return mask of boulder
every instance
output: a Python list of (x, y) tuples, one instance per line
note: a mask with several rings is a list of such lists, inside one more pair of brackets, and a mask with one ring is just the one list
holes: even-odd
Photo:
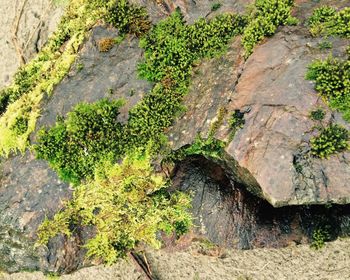
[[(257, 47), (247, 61), (243, 61), (239, 38), (233, 41), (227, 53), (221, 57), (207, 61), (198, 67), (189, 93), (185, 98), (186, 113), (178, 119), (170, 130), (168, 135), (175, 150), (192, 143), (198, 133), (204, 138), (208, 137), (211, 126), (218, 118), (218, 112), (223, 109), (227, 113), (214, 138), (226, 142), (225, 155), (220, 161), (232, 175), (235, 180), (245, 185), (252, 192), (267, 200), (275, 207), (289, 205), (339, 203), (345, 204), (350, 202), (350, 152), (342, 152), (327, 159), (320, 159), (310, 156), (309, 140), (315, 133), (313, 127), (318, 124), (309, 118), (309, 112), (321, 106), (327, 113), (324, 124), (334, 121), (350, 129), (349, 124), (343, 121), (339, 113), (331, 111), (314, 89), (314, 84), (305, 79), (307, 67), (313, 59), (328, 57), (328, 52), (322, 51), (317, 46), (321, 39), (308, 37), (307, 30), (299, 27), (284, 27), (276, 35)], [(244, 114), (245, 123), (243, 128), (237, 131), (232, 141), (228, 120), (236, 109)], [(333, 56), (345, 57), (346, 40), (333, 39)]]

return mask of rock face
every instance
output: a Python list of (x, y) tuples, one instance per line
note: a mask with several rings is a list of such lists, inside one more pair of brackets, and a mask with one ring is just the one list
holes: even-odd
[[(328, 112), (324, 123), (334, 120), (348, 127), (337, 113), (332, 113), (313, 90), (313, 84), (304, 80), (307, 64), (317, 57), (326, 57), (327, 53), (319, 50), (317, 46), (318, 40), (310, 38), (303, 27), (283, 28), (276, 35), (257, 47), (252, 56), (245, 62), (239, 37), (232, 41), (225, 56), (202, 62), (194, 71), (192, 89), (183, 102), (188, 109), (167, 132), (174, 149), (178, 149), (193, 142), (197, 134), (207, 137), (212, 123), (217, 119), (220, 108), (227, 112), (214, 137), (227, 142), (224, 157), (215, 163), (201, 159), (204, 166), (190, 160), (187, 164), (179, 166), (174, 178), (174, 186), (180, 189), (195, 191), (194, 216), (206, 218), (197, 223), (203, 234), (213, 241), (222, 245), (235, 244), (239, 249), (263, 246), (284, 246), (292, 242), (302, 243), (314, 227), (312, 221), (316, 214), (325, 215), (331, 220), (338, 217), (334, 226), (337, 230), (336, 234), (346, 234), (350, 224), (348, 208), (336, 208), (328, 213), (306, 208), (292, 208), (276, 209), (271, 207), (298, 204), (348, 203), (350, 199), (350, 153), (343, 153), (326, 160), (319, 160), (308, 156), (308, 143), (315, 123), (308, 118), (309, 111), (321, 105)], [(84, 251), (80, 246), (90, 233), (89, 229), (81, 229), (72, 240), (59, 236), (50, 241), (46, 248), (35, 249), (36, 231), (46, 215), (50, 217), (62, 207), (62, 201), (70, 198), (72, 191), (67, 184), (61, 182), (45, 162), (36, 159), (28, 151), (24, 157), (18, 155), (2, 161), (0, 176), (0, 270), (13, 271), (38, 269), (48, 272), (68, 273), (87, 264), (84, 260)], [(104, 97), (127, 100), (120, 116), (120, 121), (126, 121), (129, 110), (153, 87), (150, 83), (140, 80), (137, 76), (136, 66), (142, 55), (142, 51), (138, 46), (138, 39), (129, 37), (106, 53), (99, 52), (97, 44), (101, 38), (118, 36), (117, 30), (97, 25), (81, 50), (80, 55), (67, 77), (56, 88), (52, 96), (46, 99), (38, 127), (53, 125), (58, 115), (65, 115), (79, 102), (92, 102)], [(186, 19), (190, 22), (200, 16), (213, 16), (211, 9), (212, 1), (164, 1), (160, 8), (153, 0), (148, 6), (153, 22), (163, 17), (178, 5), (182, 8)], [(234, 109), (244, 112), (245, 125), (230, 141), (228, 120)], [(224, 0), (218, 13), (228, 11), (242, 11), (250, 1)], [(338, 39), (333, 39), (334, 55), (343, 55), (346, 42)], [(304, 16), (317, 4), (300, 4)], [(310, 217), (310, 221), (304, 224), (295, 220)], [(9, 78), (1, 78), (0, 84), (8, 82)], [(13, 72), (12, 68), (5, 67), (8, 75)], [(257, 198), (244, 190), (246, 189), (262, 198)], [(296, 168), (296, 164), (303, 165), (302, 171)], [(337, 1), (342, 5), (349, 5), (344, 1)], [(203, 207), (204, 197), (207, 203)], [(216, 200), (209, 200), (212, 195)], [(211, 215), (211, 210), (217, 214)]]
[(178, 165), (173, 176), (173, 188), (189, 193), (192, 197), (192, 206), (191, 211), (194, 218), (194, 232), (197, 238), (203, 237), (208, 239), (212, 242), (225, 248), (232, 248), (247, 249), (263, 247), (270, 247), (279, 248), (294, 244), (308, 243), (312, 237), (313, 230), (320, 229), (327, 231), (331, 240), (339, 236), (348, 236), (350, 232), (349, 222), (350, 206), (337, 205), (327, 208), (320, 205), (308, 206), (292, 206), (275, 208), (266, 201), (254, 196), (238, 183), (230, 180), (222, 167), (200, 156), (196, 156), (185, 160)]
[(16, 1), (0, 0), (0, 9), (1, 13), (0, 24), (1, 27), (0, 32), (0, 88), (10, 83), (13, 75), (22, 62), (28, 62), (41, 48), (45, 43), (50, 33), (55, 30), (63, 11), (62, 7), (54, 6), (52, 0), (22, 0)]
[[(254, 52), (245, 63), (242, 59), (238, 39), (233, 42), (227, 54), (220, 58), (208, 61), (199, 66), (193, 80), (191, 93), (185, 97), (186, 113), (176, 121), (169, 134), (174, 150), (192, 143), (198, 133), (204, 138), (208, 136), (211, 125), (217, 119), (219, 110), (223, 108), (228, 112), (215, 137), (228, 143), (225, 149), (226, 155), (223, 163), (236, 181), (243, 183), (249, 190), (267, 200), (274, 206), (335, 203), (344, 204), (350, 202), (350, 152), (339, 153), (327, 160), (322, 160), (309, 156), (309, 140), (315, 134), (312, 128), (318, 124), (309, 118), (309, 113), (317, 107), (323, 107), (327, 113), (324, 124), (334, 121), (350, 129), (349, 124), (345, 123), (339, 114), (330, 110), (313, 89), (314, 85), (305, 79), (308, 63), (317, 58), (325, 58), (329, 52), (322, 52), (317, 45), (321, 39), (314, 39), (308, 36), (307, 30), (299, 27), (285, 27), (272, 38), (256, 48)], [(230, 142), (228, 120), (236, 109), (244, 113), (245, 123), (243, 129), (239, 130)], [(344, 40), (334, 39), (334, 56), (345, 56), (345, 49), (348, 43)], [(296, 165), (302, 166), (302, 170), (297, 170)]]

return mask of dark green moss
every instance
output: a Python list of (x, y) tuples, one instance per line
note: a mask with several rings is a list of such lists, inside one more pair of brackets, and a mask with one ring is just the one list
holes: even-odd
[(324, 110), (321, 108), (319, 108), (310, 112), (310, 117), (312, 120), (319, 121), (323, 120), (326, 114)]

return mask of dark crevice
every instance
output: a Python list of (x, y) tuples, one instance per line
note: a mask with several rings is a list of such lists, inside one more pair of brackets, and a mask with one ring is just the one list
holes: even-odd
[(266, 201), (248, 192), (244, 186), (231, 180), (225, 173), (223, 168), (201, 156), (195, 156), (186, 159), (178, 164), (173, 175), (173, 187), (193, 195), (192, 210), (195, 225), (194, 230), (196, 234), (200, 235), (221, 246), (247, 249), (261, 247), (283, 247), (293, 244), (311, 243), (314, 230), (320, 229), (327, 232), (330, 240), (341, 236), (350, 235), (350, 205), (336, 205), (290, 206), (275, 208)]

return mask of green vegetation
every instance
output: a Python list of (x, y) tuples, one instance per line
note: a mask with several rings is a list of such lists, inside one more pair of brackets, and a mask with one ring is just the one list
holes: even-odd
[(325, 61), (317, 60), (313, 62), (309, 65), (308, 70), (306, 77), (307, 79), (315, 81), (315, 88), (328, 102), (331, 108), (339, 111), (342, 113), (345, 120), (350, 121), (350, 59), (344, 60), (344, 61), (330, 56)]
[(204, 139), (198, 135), (192, 145), (186, 148), (182, 151), (183, 156), (198, 155), (202, 155), (209, 158), (219, 159), (222, 158), (223, 152), (224, 147), (225, 149), (226, 143), (223, 142), (212, 137), (208, 137), (207, 139)]
[(314, 230), (312, 234), (312, 242), (310, 247), (317, 250), (322, 249), (324, 246), (326, 241), (329, 241), (331, 236), (330, 235), (327, 229), (322, 228), (318, 228)]
[[(144, 8), (137, 7), (124, 0), (117, 1), (113, 0), (70, 0), (69, 4), (66, 8), (66, 12), (58, 26), (57, 30), (49, 39), (47, 44), (39, 53), (36, 58), (19, 70), (15, 77), (13, 84), (0, 92), (0, 143), (0, 156), (8, 156), (11, 151), (15, 152), (19, 150), (23, 152), (27, 146), (29, 136), (35, 129), (36, 121), (40, 114), (40, 105), (45, 92), (49, 95), (53, 92), (54, 86), (58, 84), (68, 72), (76, 57), (80, 46), (89, 31), (97, 21), (103, 19), (117, 27), (122, 34), (119, 38), (124, 38), (123, 34), (128, 33), (140, 35), (147, 31), (151, 26)], [(13, 130), (17, 125), (17, 120), (23, 115), (27, 120), (27, 129)]]
[(322, 130), (318, 136), (314, 137), (310, 140), (311, 146), (311, 153), (316, 156), (320, 158), (329, 158), (329, 156), (335, 153), (343, 151), (349, 148), (349, 131), (343, 127), (336, 124), (332, 124)]
[(135, 5), (130, 3), (126, 0), (119, 0), (114, 2), (116, 3), (110, 10), (106, 17), (106, 21), (110, 23), (114, 26), (118, 28), (119, 32), (123, 34), (131, 34), (135, 35), (139, 37), (148, 32), (151, 27), (151, 23), (148, 16), (146, 9), (143, 7)]
[(244, 113), (239, 110), (235, 110), (233, 114), (232, 114), (230, 119), (229, 120), (229, 125), (232, 131), (230, 137), (230, 139), (234, 139), (233, 138), (235, 134), (239, 129), (243, 128), (243, 127), (245, 123), (244, 117)]
[(179, 235), (184, 234), (192, 224), (191, 217), (187, 210), (190, 206), (190, 198), (182, 193), (167, 194), (166, 188), (168, 184), (162, 176), (154, 174), (150, 164), (150, 156), (133, 155), (126, 157), (120, 165), (106, 162), (96, 171), (94, 179), (77, 187), (72, 200), (66, 203), (64, 210), (56, 214), (52, 220), (46, 219), (38, 230), (39, 244), (46, 244), (49, 239), (60, 233), (70, 236), (74, 233), (74, 229), (79, 226), (94, 226), (97, 234), (87, 242), (84, 247), (87, 248), (87, 256), (111, 264), (121, 257), (125, 256), (126, 252), (141, 243), (159, 248), (161, 244), (157, 237), (159, 230), (169, 234), (175, 231)]
[(212, 12), (216, 11), (221, 8), (222, 4), (217, 2), (218, 3), (213, 3), (211, 7), (211, 11), (214, 11)]
[[(55, 33), (49, 38), (48, 42), (36, 57), (29, 63), (21, 68), (15, 76), (14, 83), (0, 92), (0, 155), (7, 156), (12, 151), (24, 151), (27, 146), (30, 133), (34, 131), (37, 119), (40, 114), (40, 104), (45, 92), (49, 95), (52, 93), (54, 86), (60, 82), (69, 70), (76, 57), (80, 45), (83, 41), (87, 33), (98, 19), (104, 18), (108, 11), (109, 6), (113, 5), (113, 0), (106, 1), (96, 0), (91, 1), (83, 0), (71, 0), (70, 4), (66, 8), (66, 12), (61, 21)], [(27, 121), (26, 130), (22, 122), (21, 129), (13, 129), (18, 127), (18, 120), (23, 116)]]
[(123, 102), (119, 101), (109, 101), (105, 98), (95, 103), (89, 104), (82, 103), (76, 106), (72, 112), (68, 113), (66, 120), (59, 120), (55, 126), (49, 130), (44, 129), (39, 132), (39, 137), (38, 144), (34, 146), (37, 153), (37, 157), (48, 160), (52, 168), (56, 170), (61, 178), (72, 183), (77, 183), (82, 179), (91, 177), (96, 166), (102, 161), (108, 159), (113, 161), (119, 158), (122, 153), (122, 125), (116, 120)]
[(333, 46), (332, 42), (328, 41), (323, 41), (319, 43), (318, 46), (320, 50), (322, 50), (331, 49)]
[(324, 118), (326, 114), (326, 112), (321, 108), (317, 108), (317, 109), (310, 112), (310, 118), (315, 121), (322, 121)]
[(247, 58), (251, 54), (255, 45), (262, 41), (264, 37), (273, 35), (276, 31), (278, 26), (283, 25), (293, 25), (297, 23), (297, 19), (291, 16), (291, 12), (293, 5), (294, 0), (256, 0), (251, 12), (249, 16), (249, 23), (247, 27), (244, 32), (242, 39), (242, 43), (245, 49)]
[(328, 6), (322, 6), (314, 10), (312, 15), (308, 20), (308, 24), (310, 32), (313, 36), (325, 35), (327, 36), (332, 35), (336, 35), (348, 38), (350, 38), (350, 8), (345, 8), (338, 12), (335, 8)]

